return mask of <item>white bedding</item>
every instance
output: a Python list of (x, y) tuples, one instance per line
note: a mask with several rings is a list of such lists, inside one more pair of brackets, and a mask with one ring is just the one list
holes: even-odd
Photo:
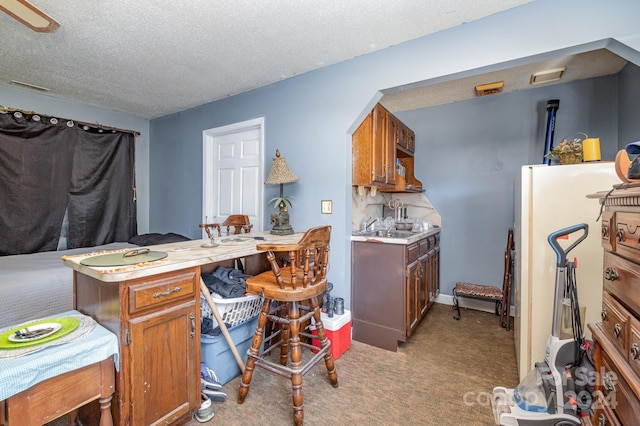
[(94, 251), (138, 247), (128, 243), (112, 243), (107, 245), (85, 248), (20, 255), (0, 256), (0, 328), (39, 318), (60, 313), (73, 309), (73, 270), (65, 265), (60, 258), (64, 255), (87, 253)]

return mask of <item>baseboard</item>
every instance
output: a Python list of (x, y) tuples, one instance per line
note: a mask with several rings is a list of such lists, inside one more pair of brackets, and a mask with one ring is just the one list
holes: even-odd
[[(458, 303), (460, 308), (470, 309), (482, 311), (491, 313), (495, 313), (495, 302), (463, 297), (458, 297)], [(453, 296), (440, 293), (436, 298), (434, 302), (444, 304), (453, 305)], [(510, 316), (514, 316), (514, 312), (515, 307), (512, 305), (510, 308)]]

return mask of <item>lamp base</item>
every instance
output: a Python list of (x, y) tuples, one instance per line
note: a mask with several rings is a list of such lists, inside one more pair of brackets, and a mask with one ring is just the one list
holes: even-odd
[(272, 227), (271, 234), (278, 235), (290, 235), (294, 233), (293, 229), (289, 223), (289, 216), (288, 212), (284, 210), (280, 210), (272, 213), (271, 216), (270, 221), (273, 226)]

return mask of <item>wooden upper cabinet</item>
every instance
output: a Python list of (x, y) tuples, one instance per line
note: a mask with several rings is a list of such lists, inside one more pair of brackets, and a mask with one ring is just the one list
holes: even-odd
[[(414, 176), (414, 167), (415, 133), (381, 105), (377, 104), (364, 120), (352, 136), (352, 186), (377, 186), (381, 192), (422, 192), (422, 184)], [(396, 175), (396, 159), (400, 159), (400, 162), (406, 171), (405, 176)]]
[(389, 139), (388, 111), (379, 104), (373, 110), (354, 133), (352, 138), (353, 164), (353, 185), (395, 186), (395, 141)]

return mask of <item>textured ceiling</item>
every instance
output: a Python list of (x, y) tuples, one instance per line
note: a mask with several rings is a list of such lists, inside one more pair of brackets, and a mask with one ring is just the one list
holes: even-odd
[[(475, 86), (497, 82), (504, 81), (503, 93), (529, 89), (552, 84), (566, 83), (571, 81), (616, 74), (626, 65), (627, 61), (605, 48), (572, 55), (567, 55), (553, 59), (518, 66), (508, 67), (503, 69), (462, 78), (451, 76), (449, 80), (432, 84), (428, 82), (414, 85), (407, 90), (389, 93), (384, 95), (380, 102), (391, 112), (410, 110), (466, 100), (476, 97)], [(530, 84), (531, 74), (552, 69), (566, 68), (560, 80), (534, 85)]]
[(309, 0), (134, 0), (31, 0), (34, 4), (61, 24), (55, 33), (37, 33), (0, 12), (0, 85), (10, 85), (12, 80), (48, 88), (48, 95), (95, 105), (148, 118), (163, 116), (279, 81), (287, 78), (468, 22), (523, 4), (532, 0), (325, 0), (313, 2)]

